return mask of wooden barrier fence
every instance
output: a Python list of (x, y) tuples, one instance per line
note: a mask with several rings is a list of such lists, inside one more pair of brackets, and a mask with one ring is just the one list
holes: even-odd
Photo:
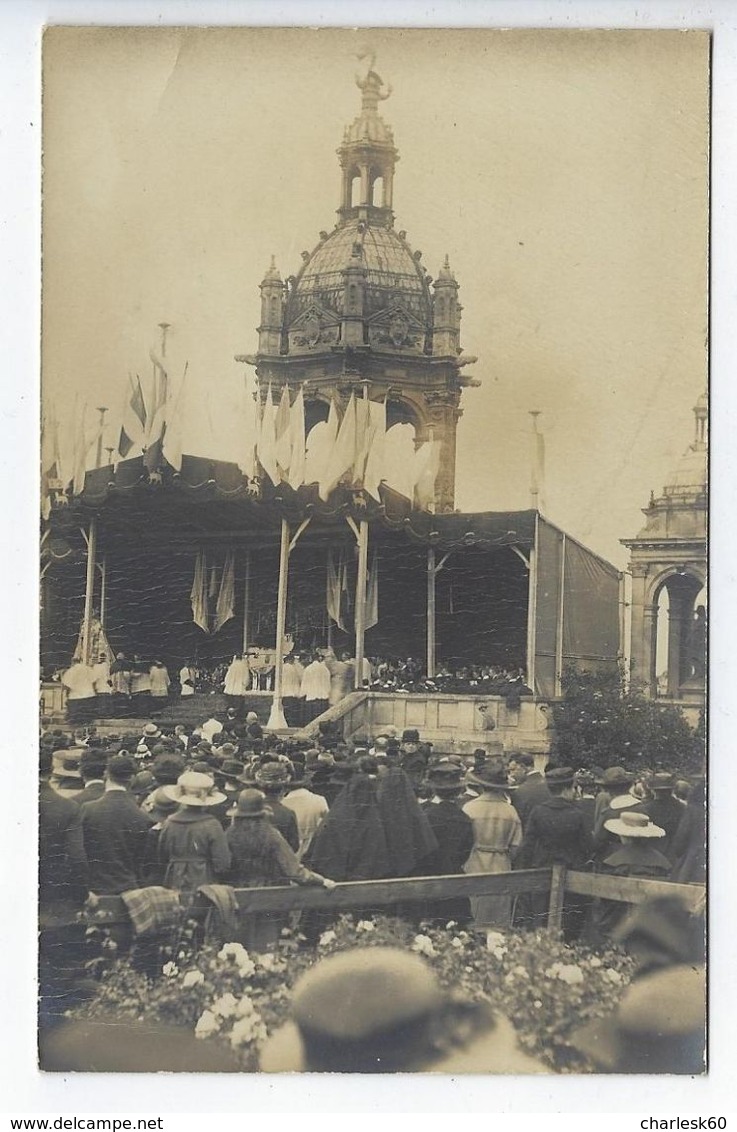
[[(478, 874), (349, 882), (339, 883), (333, 888), (298, 886), (234, 889), (239, 915), (271, 912), (278, 913), (315, 909), (338, 912), (365, 907), (389, 907), (414, 901), (423, 902), (450, 898), (493, 895), (513, 895), (541, 892), (549, 893), (547, 929), (552, 932), (560, 931), (566, 894), (594, 897), (631, 904), (639, 904), (656, 897), (677, 896), (693, 912), (702, 911), (705, 905), (705, 886), (572, 871), (557, 865), (551, 868), (517, 870), (502, 874)], [(89, 916), (89, 922), (101, 927), (130, 925), (128, 913), (120, 896), (102, 896)], [(192, 913), (196, 917), (212, 909), (212, 904), (204, 901), (193, 906)]]

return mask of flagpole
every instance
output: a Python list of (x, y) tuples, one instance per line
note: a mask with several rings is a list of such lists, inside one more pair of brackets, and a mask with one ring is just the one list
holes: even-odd
[(282, 730), (287, 728), (282, 704), (283, 658), (285, 638), (286, 603), (290, 541), (289, 525), (286, 518), (282, 517), (277, 605), (276, 642), (276, 649), (274, 675), (274, 688), (270, 715), (266, 726), (268, 730)]
[(96, 468), (100, 468), (102, 463), (102, 453), (103, 439), (104, 419), (105, 415), (108, 410), (107, 407), (98, 407), (97, 410), (100, 414), (99, 429), (97, 444), (95, 466)]
[(356, 644), (356, 662), (354, 678), (354, 686), (357, 691), (362, 687), (364, 651), (367, 573), (368, 561), (368, 523), (366, 519), (361, 519), (359, 526), (358, 553), (358, 568), (356, 588), (355, 622)]
[(107, 556), (103, 555), (99, 568), (101, 577), (100, 600), (100, 620), (102, 628), (105, 629), (107, 602)]
[(90, 520), (89, 533), (87, 537), (87, 552), (85, 598), (83, 620), (82, 647), (82, 658), (84, 663), (90, 665), (90, 645), (92, 610), (94, 587), (97, 538), (97, 518), (93, 516)]
[(427, 675), (429, 679), (433, 679), (435, 675), (436, 631), (436, 585), (435, 548), (429, 545), (427, 553)]
[(243, 596), (244, 600), (243, 619), (242, 649), (244, 656), (247, 651), (249, 642), (249, 617), (250, 595), (250, 550), (246, 550), (244, 562), (244, 581)]
[(528, 411), (532, 419), (532, 463), (531, 472), (530, 503), (531, 509), (537, 511), (539, 508), (539, 497), (540, 489), (538, 463), (538, 418), (542, 412), (538, 410)]

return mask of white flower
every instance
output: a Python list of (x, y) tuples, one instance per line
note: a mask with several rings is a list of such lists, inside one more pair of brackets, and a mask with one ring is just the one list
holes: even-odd
[(268, 1034), (259, 1014), (253, 1013), (239, 1020), (234, 1024), (229, 1037), (231, 1046), (235, 1048), (241, 1045), (263, 1041)]
[(603, 966), (602, 960), (597, 956), (592, 956), (588, 962), (590, 967), (594, 968), (598, 968)]
[(319, 946), (326, 946), (331, 943), (336, 939), (336, 932), (330, 930), (323, 933), (320, 937), (319, 942)]
[(232, 957), (237, 961), (243, 958), (248, 959), (248, 953), (241, 943), (237, 942), (231, 942), (225, 944), (219, 952), (217, 957), (224, 960)]
[(623, 977), (617, 970), (609, 968), (604, 972), (604, 976), (612, 983), (618, 985), (623, 983)]
[(449, 921), (445, 926), (447, 930), (450, 930), (458, 926), (456, 921)]
[(512, 968), (510, 973), (515, 976), (520, 978), (529, 979), (529, 974), (527, 970), (524, 966), (518, 965), (516, 967)]
[(431, 940), (427, 935), (417, 934), (412, 945), (412, 950), (429, 957), (434, 957), (437, 953)]
[(370, 932), (374, 931), (375, 927), (374, 922), (367, 920), (363, 920), (358, 922), (356, 926), (356, 930), (360, 932)]
[(506, 950), (506, 939), (503, 934), (495, 931), (490, 931), (486, 933), (486, 943), (488, 951), (492, 951), (503, 948)]
[(237, 1001), (232, 993), (226, 993), (216, 1000), (212, 1005), (212, 1012), (222, 1018), (231, 1018), (235, 1013), (238, 1005)]
[(544, 971), (544, 976), (550, 978), (556, 978), (561, 967), (561, 963), (555, 963)]
[(255, 1014), (255, 1008), (252, 999), (247, 995), (243, 995), (237, 1003), (234, 1011), (235, 1017), (241, 1019), (249, 1016)]
[(268, 953), (260, 954), (256, 957), (259, 966), (264, 970), (269, 972), (280, 969), (275, 958), (272, 954)]
[(198, 970), (194, 970), (186, 973), (182, 981), (183, 988), (189, 988), (201, 985), (205, 980), (204, 974)]
[(456, 936), (451, 941), (451, 946), (457, 949), (462, 949), (464, 945), (462, 940)]
[(542, 1006), (542, 1001), (538, 999), (535, 999), (533, 1005), (535, 1009), (540, 1009)]
[(493, 948), (490, 953), (499, 961), (503, 960), (507, 952), (507, 948)]
[(557, 973), (557, 978), (569, 985), (576, 985), (584, 982), (584, 975), (580, 968), (576, 965), (559, 965)]
[(198, 1038), (206, 1038), (219, 1031), (220, 1025), (220, 1019), (215, 1016), (210, 1010), (205, 1010), (200, 1017), (195, 1028), (195, 1036)]
[(176, 977), (179, 973), (179, 969), (174, 962), (170, 961), (165, 964), (162, 969), (162, 973), (167, 977)]

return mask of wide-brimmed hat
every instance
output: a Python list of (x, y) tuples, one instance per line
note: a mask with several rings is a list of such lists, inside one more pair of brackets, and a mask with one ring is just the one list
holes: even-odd
[(597, 782), (606, 789), (621, 787), (629, 787), (634, 780), (634, 775), (621, 766), (612, 766), (605, 770)]
[(156, 820), (162, 820), (167, 816), (176, 811), (178, 804), (167, 792), (166, 787), (159, 787), (153, 794), (148, 814)]
[(620, 813), (618, 818), (605, 821), (604, 826), (608, 831), (616, 835), (637, 838), (659, 838), (665, 836), (665, 831), (650, 820), (647, 814), (625, 810)]
[(646, 780), (648, 788), (653, 791), (664, 791), (671, 792), (675, 784), (675, 778), (672, 774), (665, 772), (661, 772), (650, 775)]
[(162, 733), (158, 726), (153, 723), (147, 723), (143, 729), (143, 734), (147, 739), (160, 737)]
[(246, 715), (245, 723), (258, 723), (259, 721), (257, 713), (253, 711), (249, 711)]
[(52, 774), (58, 777), (73, 778), (82, 778), (80, 766), (83, 755), (87, 752), (87, 747), (74, 750), (67, 749), (52, 753)]
[(179, 777), (176, 785), (163, 787), (169, 797), (181, 805), (210, 807), (221, 803), (226, 800), (226, 795), (214, 789), (214, 781), (209, 775), (193, 771), (187, 771)]
[(239, 819), (251, 819), (265, 816), (268, 812), (266, 804), (266, 797), (262, 791), (254, 788), (246, 788), (240, 792), (235, 804), (228, 811), (228, 816)]
[(469, 784), (476, 785), (488, 790), (502, 791), (506, 792), (509, 788), (507, 770), (501, 762), (489, 763), (478, 769), (468, 772), (466, 780)]

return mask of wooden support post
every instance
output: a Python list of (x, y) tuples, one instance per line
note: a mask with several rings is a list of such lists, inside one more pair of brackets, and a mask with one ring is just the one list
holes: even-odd
[(566, 537), (563, 532), (561, 541), (560, 562), (559, 600), (556, 633), (555, 682), (555, 696), (562, 696), (563, 653), (564, 613), (565, 585)]
[(560, 933), (562, 929), (563, 912), (565, 892), (566, 868), (561, 865), (553, 865), (552, 872), (549, 905), (547, 923), (547, 931), (553, 933)]
[(246, 550), (244, 560), (244, 574), (243, 597), (244, 604), (243, 613), (242, 644), (242, 649), (244, 655), (248, 649), (250, 632), (249, 622), (250, 604), (250, 568), (251, 564), (250, 555), (250, 550)]
[(87, 558), (86, 577), (82, 640), (82, 659), (85, 664), (90, 664), (91, 626), (94, 590), (97, 540), (97, 520), (95, 516), (90, 519), (89, 533), (87, 539)]
[(529, 564), (527, 635), (527, 666), (526, 681), (534, 696), (536, 692), (535, 682), (536, 672), (536, 623), (537, 601), (538, 555), (538, 517), (536, 513), (535, 518), (534, 543), (530, 551)]
[(435, 675), (436, 645), (436, 581), (435, 548), (429, 545), (427, 553), (427, 673), (428, 679), (433, 679)]
[(366, 599), (368, 557), (368, 523), (366, 519), (361, 519), (359, 527), (358, 552), (358, 567), (356, 587), (355, 618), (356, 650), (356, 660), (354, 678), (354, 688), (359, 691), (362, 686), (364, 651)]
[(102, 628), (105, 629), (107, 606), (107, 557), (103, 556), (102, 560), (99, 567), (101, 576), (100, 591), (100, 620)]
[(274, 677), (274, 689), (271, 710), (267, 726), (268, 730), (279, 730), (288, 728), (283, 711), (282, 700), (283, 658), (285, 639), (285, 630), (290, 537), (289, 525), (286, 518), (281, 519), (281, 534), (277, 607), (276, 642)]

